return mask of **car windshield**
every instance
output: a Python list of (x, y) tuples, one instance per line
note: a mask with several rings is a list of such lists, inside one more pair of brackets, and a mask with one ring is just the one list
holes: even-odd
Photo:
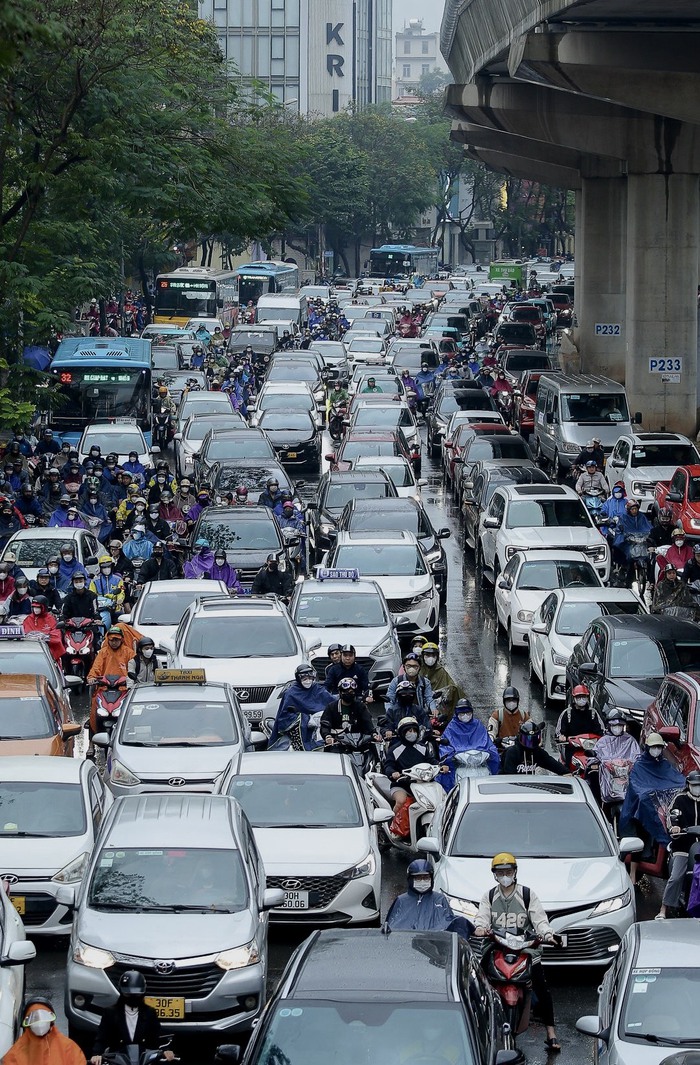
[(611, 641), (609, 673), (611, 678), (662, 678), (668, 670), (661, 647), (654, 640), (644, 637), (615, 640)]
[(45, 566), (47, 561), (50, 557), (58, 555), (61, 543), (66, 539), (77, 549), (77, 543), (72, 537), (50, 538), (45, 539), (37, 537), (12, 541), (9, 546), (8, 551), (15, 554), (18, 566), (32, 568)]
[(541, 591), (578, 586), (593, 587), (598, 587), (600, 582), (593, 567), (587, 562), (576, 562), (571, 560), (559, 561), (545, 561), (539, 560), (524, 563), (520, 570), (516, 586), (519, 590), (528, 591)]
[(253, 828), (340, 828), (359, 827), (363, 823), (355, 789), (348, 777), (332, 775), (262, 775), (244, 773), (235, 777), (229, 785), (228, 794), (239, 801)]
[(228, 434), (224, 436), (216, 436), (209, 442), (204, 453), (208, 462), (252, 458), (274, 458), (275, 453), (269, 441), (263, 435), (252, 437), (246, 433), (243, 438), (237, 439), (238, 434)]
[(0, 842), (7, 837), (58, 837), (83, 835), (87, 829), (85, 806), (81, 787), (75, 784), (51, 782), (3, 780), (0, 784)]
[(580, 394), (567, 393), (561, 395), (561, 417), (563, 422), (575, 422), (581, 424), (590, 424), (629, 421), (629, 412), (626, 399), (624, 394), (611, 393), (595, 394), (588, 393)]
[(566, 602), (562, 604), (556, 621), (555, 630), (558, 634), (566, 636), (582, 636), (592, 621), (602, 614), (639, 614), (644, 612), (640, 603), (636, 601), (629, 601), (615, 602), (605, 601), (603, 605), (596, 602)]
[(292, 364), (286, 361), (282, 361), (278, 364), (274, 364), (269, 371), (266, 380), (271, 381), (287, 381), (294, 382), (303, 381), (318, 384), (318, 370), (315, 365), (309, 362), (296, 362)]
[(376, 404), (369, 404), (360, 407), (354, 417), (353, 428), (379, 428), (392, 430), (397, 427), (410, 427), (414, 424), (409, 409), (396, 402), (395, 406), (387, 407)]
[(234, 425), (240, 421), (236, 416), (232, 409), (230, 414), (217, 414), (213, 416), (207, 415), (203, 417), (192, 418), (185, 429), (183, 436), (190, 443), (194, 443), (203, 441), (208, 432), (214, 428), (226, 428), (230, 420)]
[(88, 453), (91, 447), (96, 445), (107, 451), (122, 455), (128, 455), (130, 451), (135, 451), (142, 456), (148, 449), (145, 445), (143, 436), (138, 432), (111, 433), (107, 436), (98, 430), (92, 432), (85, 432), (81, 446), (81, 453)]
[(384, 349), (384, 343), (380, 338), (364, 337), (358, 337), (350, 341), (348, 348), (349, 352), (356, 352), (381, 353)]
[(336, 592), (332, 595), (314, 593), (313, 585), (309, 585), (309, 592), (301, 595), (299, 599), (294, 620), (298, 626), (314, 628), (366, 628), (379, 627), (389, 624), (381, 601), (377, 595)]
[(178, 415), (181, 421), (188, 419), (195, 414), (215, 413), (233, 411), (229, 398), (224, 393), (204, 391), (189, 392), (182, 402)]
[(49, 660), (45, 650), (46, 644), (37, 645), (35, 641), (22, 641), (20, 651), (16, 640), (2, 641), (0, 643), (0, 674), (15, 672), (43, 676), (55, 687), (60, 686), (59, 680), (63, 679), (57, 676), (58, 667), (52, 665), (53, 659)]
[(31, 739), (47, 738), (56, 734), (57, 728), (48, 708), (38, 695), (14, 695), (0, 697), (0, 740)]
[(519, 372), (528, 369), (548, 369), (550, 364), (548, 356), (544, 354), (541, 355), (533, 352), (517, 354), (506, 357), (505, 362), (506, 369), (510, 372)]
[[(379, 1062), (405, 1062), (414, 1065), (475, 1065), (474, 1046), (466, 1025), (464, 1007), (447, 1003), (443, 1006), (417, 1001), (408, 1003), (376, 1002), (369, 991), (360, 1002), (326, 1002), (304, 998), (302, 1010), (297, 999), (281, 1000), (275, 1007), (259, 1049), (250, 1061), (252, 1065), (328, 1065), (328, 1047), (333, 1047), (333, 1065), (358, 1065), (358, 1061)], [(480, 1000), (476, 1009), (483, 1009)]]
[(276, 409), (266, 411), (261, 418), (259, 424), (260, 428), (269, 431), (280, 431), (303, 432), (311, 434), (314, 432), (314, 426), (310, 416), (307, 412)]
[[(157, 588), (153, 588), (139, 599), (138, 625), (153, 625), (176, 626), (187, 608), (193, 600), (193, 594), (192, 590), (172, 591), (159, 590), (164, 587), (160, 583)], [(197, 589), (196, 595), (201, 598), (222, 594), (216, 587), (210, 594)]]
[(131, 702), (118, 742), (127, 746), (156, 746), (182, 747), (231, 745), (239, 738), (228, 701), (213, 701), (201, 696), (195, 687), (191, 700), (172, 700), (149, 697), (149, 702)]
[(398, 463), (388, 463), (384, 465), (360, 463), (360, 468), (385, 472), (390, 478), (396, 488), (414, 486), (416, 482), (411, 469), (406, 461)]
[(371, 510), (357, 510), (353, 513), (348, 526), (348, 531), (357, 532), (382, 531), (392, 533), (398, 533), (403, 530), (413, 533), (419, 539), (429, 537), (430, 529), (424, 512), (416, 506), (397, 511), (392, 508), (378, 507)]
[(341, 460), (346, 462), (351, 461), (363, 455), (379, 457), (386, 455), (392, 455), (396, 454), (396, 445), (393, 440), (372, 440), (365, 437), (362, 441), (356, 441), (350, 440), (345, 442), (342, 449)]
[[(700, 1043), (700, 1014), (697, 1008), (698, 997), (700, 993), (700, 968), (671, 968), (663, 966), (656, 967), (632, 968), (620, 1020), (620, 1031), (625, 1040), (637, 1040), (668, 1046), (681, 1045), (685, 1048)], [(698, 1055), (692, 1053), (687, 1055), (680, 1054), (666, 1060), (689, 1059)], [(664, 956), (660, 952), (658, 961)], [(658, 1052), (657, 1060), (663, 1055)]]
[(532, 344), (536, 343), (536, 335), (532, 325), (526, 323), (508, 322), (498, 327), (497, 335), (497, 339), (502, 342), (514, 344)]
[(269, 391), (262, 395), (257, 406), (258, 412), (278, 410), (311, 411), (315, 409), (315, 403), (312, 395), (308, 392), (302, 393), (273, 392)]
[(501, 458), (507, 459), (514, 458), (530, 459), (530, 452), (526, 443), (519, 437), (505, 435), (501, 438), (493, 439), (476, 438), (468, 444), (468, 457), (470, 462), (480, 459)]
[(366, 499), (378, 499), (387, 497), (391, 490), (388, 484), (380, 482), (346, 481), (331, 481), (328, 486), (324, 504), (324, 508), (330, 511), (341, 510), (347, 502), (355, 498)]
[(216, 617), (194, 617), (186, 634), (182, 652), (187, 658), (208, 659), (222, 658), (227, 659), (291, 657), (299, 653), (289, 619), (276, 616), (243, 616), (229, 615)]
[(674, 467), (690, 465), (700, 462), (696, 449), (690, 445), (678, 444), (650, 444), (646, 443), (632, 449), (631, 464), (633, 468), (652, 466), (665, 466)]
[(91, 880), (88, 893), (88, 906), (94, 910), (148, 912), (210, 912), (235, 913), (248, 907), (248, 888), (240, 855), (237, 850), (179, 847), (118, 848), (106, 847), (100, 852)]
[(533, 322), (539, 322), (541, 319), (541, 309), (536, 306), (530, 307), (517, 307), (512, 310), (512, 321)]
[(512, 529), (519, 528), (568, 527), (591, 528), (591, 520), (582, 502), (576, 499), (563, 499), (559, 500), (547, 499), (519, 499), (510, 502), (507, 512), (506, 527)]
[(463, 812), (450, 848), (450, 856), (492, 858), (494, 840), (508, 852), (517, 853), (519, 858), (598, 858), (612, 854), (610, 843), (586, 803), (568, 803), (549, 800), (545, 803), (519, 803), (515, 797), (512, 802), (474, 803), (467, 805)]
[(422, 576), (427, 572), (421, 551), (412, 545), (385, 544), (349, 544), (339, 547), (334, 563), (336, 568), (357, 568), (362, 576)]
[(260, 551), (279, 551), (281, 543), (278, 528), (274, 520), (261, 519), (247, 520), (232, 515), (227, 521), (212, 519), (202, 521), (198, 529), (198, 535), (208, 540), (213, 551), (219, 548), (234, 552), (245, 550)]

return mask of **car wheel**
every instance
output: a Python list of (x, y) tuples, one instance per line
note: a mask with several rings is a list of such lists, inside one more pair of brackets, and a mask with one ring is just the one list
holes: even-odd
[(560, 483), (563, 478), (563, 471), (560, 462), (558, 452), (555, 451), (553, 462), (552, 478), (555, 483)]
[(476, 563), (477, 577), (480, 581), (482, 588), (486, 588), (488, 583), (485, 573), (485, 564), (482, 550), (479, 546), (476, 550)]
[(508, 643), (508, 647), (511, 657), (522, 653), (523, 649), (520, 645), (516, 645), (513, 641), (512, 625), (509, 622), (507, 631)]
[(540, 440), (538, 438), (535, 445), (535, 460), (537, 464), (541, 467), (547, 466), (547, 461), (543, 453)]

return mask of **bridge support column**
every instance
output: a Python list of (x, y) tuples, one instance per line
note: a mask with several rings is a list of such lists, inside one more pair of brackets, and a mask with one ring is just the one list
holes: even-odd
[[(697, 292), (698, 282), (698, 248), (700, 244), (699, 179), (697, 174), (674, 173), (632, 174), (627, 179), (627, 229), (626, 384), (631, 408), (642, 412), (645, 429), (664, 429), (695, 435), (698, 416), (697, 376), (698, 344)], [(680, 381), (664, 381), (663, 374), (650, 372), (650, 358), (682, 358)]]
[(576, 217), (576, 271), (580, 278), (576, 301), (581, 359), (581, 372), (602, 374), (621, 382), (625, 381), (625, 295), (626, 179), (622, 177), (608, 178), (582, 177), (581, 208)]

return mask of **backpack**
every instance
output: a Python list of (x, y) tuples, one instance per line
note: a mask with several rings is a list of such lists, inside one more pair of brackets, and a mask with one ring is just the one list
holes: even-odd
[[(522, 890), (524, 904), (529, 916), (529, 912), (531, 897), (531, 891), (529, 887), (523, 885)], [(493, 887), (489, 892), (489, 903), (492, 904), (498, 887)]]

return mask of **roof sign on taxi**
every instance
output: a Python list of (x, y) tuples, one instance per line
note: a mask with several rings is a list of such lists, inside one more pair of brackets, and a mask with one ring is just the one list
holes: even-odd
[(204, 669), (168, 669), (164, 668), (154, 670), (154, 684), (175, 684), (179, 683), (206, 684), (206, 673)]
[(328, 580), (347, 580), (356, 581), (360, 579), (360, 571), (356, 568), (330, 568), (318, 567), (316, 574), (317, 580), (321, 581)]

